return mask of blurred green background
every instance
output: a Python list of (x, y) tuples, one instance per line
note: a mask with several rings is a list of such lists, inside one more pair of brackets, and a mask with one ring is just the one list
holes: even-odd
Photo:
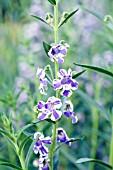
[[(53, 13), (53, 9), (47, 0), (1, 0), (0, 3), (0, 112), (4, 112), (6, 115), (13, 114), (15, 131), (19, 127), (32, 121), (38, 116), (33, 113), (33, 108), (42, 97), (44, 101), (46, 99), (39, 94), (38, 87), (39, 83), (36, 77), (36, 71), (37, 67), (42, 67), (49, 64), (54, 68), (44, 52), (42, 42), (44, 41), (50, 44), (54, 42), (53, 32), (50, 27), (31, 17), (31, 13), (37, 15), (44, 19), (47, 12)], [(113, 85), (112, 87), (113, 80), (106, 76), (87, 70), (88, 71), (76, 80), (79, 82), (79, 90), (75, 92), (71, 98), (73, 102), (79, 121), (76, 125), (72, 125), (71, 120), (68, 121), (64, 118), (59, 124), (64, 127), (70, 137), (85, 137), (83, 141), (73, 144), (70, 149), (65, 146), (61, 149), (60, 156), (60, 166), (59, 170), (72, 170), (76, 169), (85, 170), (87, 169), (92, 170), (103, 170), (105, 169), (98, 165), (81, 164), (80, 166), (74, 164), (74, 159), (77, 159), (81, 157), (90, 157), (99, 159), (104, 161), (109, 162), (110, 139), (111, 133), (111, 129), (110, 122), (105, 119), (104, 111), (111, 113), (113, 105)], [(59, 67), (71, 68), (76, 71), (83, 70), (79, 67), (75, 67), (74, 62), (78, 63), (95, 65), (109, 70), (113, 72), (113, 30), (109, 29), (106, 24), (90, 13), (82, 8), (80, 8), (77, 14), (70, 19), (59, 31), (59, 40), (65, 40), (70, 46), (67, 57), (65, 59), (65, 64)], [(103, 17), (107, 15), (113, 16), (113, 0), (66, 0), (61, 0), (59, 7), (59, 20), (63, 11), (71, 12), (78, 7), (78, 5), (95, 12)], [(11, 162), (18, 161), (11, 147), (4, 142), (6, 140), (0, 135), (0, 156), (8, 158)], [(49, 135), (51, 132), (51, 126), (41, 124), (37, 129), (43, 130), (44, 129), (45, 134)], [(31, 170), (36, 169), (33, 165), (32, 161), (36, 158), (34, 154), (31, 162)], [(47, 96), (53, 95), (51, 88)], [(2, 170), (8, 170), (8, 168), (1, 167)], [(20, 93), (17, 99), (16, 97), (20, 91)], [(97, 106), (94, 101), (98, 103), (98, 107)], [(31, 130), (33, 133), (36, 129)], [(99, 107), (100, 105), (101, 109), (97, 108)]]

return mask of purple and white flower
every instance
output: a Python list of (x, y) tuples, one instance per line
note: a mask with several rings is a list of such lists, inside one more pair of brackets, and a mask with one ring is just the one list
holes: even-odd
[(49, 170), (49, 164), (50, 160), (48, 159), (48, 155), (45, 157), (40, 157), (39, 160), (39, 170)]
[(64, 62), (63, 56), (64, 57), (65, 57), (67, 53), (67, 50), (68, 48), (62, 44), (57, 44), (59, 45), (53, 45), (51, 49), (49, 50), (48, 54), (50, 58), (50, 59), (52, 62), (56, 61), (61, 64), (65, 63)]
[(48, 153), (49, 152), (47, 146), (46, 148), (45, 144), (51, 144), (52, 142), (51, 143), (51, 138), (49, 136), (44, 138), (44, 135), (42, 133), (38, 132), (37, 131), (34, 135), (34, 139), (35, 141), (38, 137), (38, 139), (35, 144), (33, 149), (35, 154), (38, 154), (39, 152), (40, 156), (46, 156)]
[(39, 111), (41, 111), (38, 116), (39, 120), (43, 120), (49, 118), (49, 116), (52, 121), (57, 121), (60, 117), (61, 119), (62, 113), (60, 110), (57, 109), (60, 109), (62, 105), (61, 101), (60, 99), (53, 96), (53, 97), (48, 98), (47, 102), (46, 103), (42, 101), (39, 101), (37, 107)]
[(38, 68), (37, 70), (37, 74), (36, 74), (38, 77), (40, 81), (40, 84), (39, 89), (41, 94), (47, 95), (45, 91), (46, 90), (48, 89), (47, 84), (47, 78), (45, 76), (45, 72), (42, 68)]
[(71, 140), (75, 138), (69, 138), (66, 133), (64, 129), (62, 128), (57, 128), (57, 141), (63, 143), (68, 144), (66, 145), (71, 145), (70, 139)]
[(58, 77), (61, 79), (54, 79), (53, 82), (54, 90), (63, 89), (61, 92), (61, 95), (67, 97), (71, 96), (72, 94), (72, 90), (76, 90), (78, 87), (78, 82), (72, 78), (72, 71), (69, 67), (68, 72), (64, 69), (61, 69), (58, 73)]
[(71, 101), (70, 100), (65, 102), (65, 107), (64, 114), (66, 117), (67, 118), (72, 118), (72, 122), (73, 124), (77, 123), (78, 119), (77, 116), (73, 111), (73, 105)]

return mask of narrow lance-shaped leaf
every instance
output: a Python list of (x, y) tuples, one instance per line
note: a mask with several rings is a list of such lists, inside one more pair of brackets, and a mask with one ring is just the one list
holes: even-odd
[(86, 8), (81, 5), (79, 5), (79, 9), (80, 8), (89, 13), (93, 15), (99, 19), (103, 22), (103, 17), (101, 15), (94, 11)]
[(22, 132), (26, 130), (28, 128), (34, 125), (33, 122), (32, 124), (28, 124), (19, 129), (19, 132), (18, 130), (17, 134), (18, 140)]
[(84, 71), (79, 72), (74, 75), (73, 76), (72, 78), (74, 79), (78, 77), (83, 74), (86, 70), (82, 70)]
[(48, 25), (49, 25), (47, 22), (38, 16), (34, 15), (30, 15), (33, 17), (39, 20)]
[(52, 5), (56, 5), (56, 1), (54, 0), (48, 0)]
[(106, 163), (96, 159), (86, 158), (81, 158), (77, 160), (76, 163), (78, 164), (88, 162), (94, 162), (103, 166), (107, 168), (112, 169), (113, 167), (110, 165)]
[[(78, 138), (76, 139), (70, 139), (70, 140), (65, 142), (61, 144), (56, 148), (54, 152), (55, 152), (62, 146), (68, 142), (75, 142), (83, 140), (85, 138)], [(67, 144), (67, 146), (68, 146), (68, 145)]]
[(78, 66), (79, 66), (93, 70), (107, 75), (113, 77), (113, 73), (105, 69), (98, 67), (89, 65), (81, 64), (73, 63)]
[(21, 168), (11, 163), (7, 162), (0, 162), (0, 165), (4, 165), (3, 166), (12, 168), (16, 170), (23, 170)]
[(77, 9), (75, 10), (67, 16), (63, 22), (59, 25), (59, 29), (64, 23), (66, 23), (69, 19), (70, 18), (80, 9)]
[(34, 139), (33, 142), (31, 144), (26, 156), (25, 163), (26, 169), (28, 169), (29, 162), (31, 157), (33, 153), (33, 148), (36, 142), (40, 136), (38, 136), (35, 141)]
[(48, 44), (44, 42), (43, 41), (43, 45), (46, 55), (49, 57), (48, 53), (51, 48), (52, 47)]
[(22, 152), (25, 145), (28, 141), (32, 135), (29, 135), (31, 136), (26, 136), (28, 137), (24, 138), (19, 147), (19, 151), (18, 152), (20, 156)]
[(13, 141), (14, 139), (9, 133), (1, 129), (0, 128), (0, 133), (4, 135), (9, 138), (9, 139)]

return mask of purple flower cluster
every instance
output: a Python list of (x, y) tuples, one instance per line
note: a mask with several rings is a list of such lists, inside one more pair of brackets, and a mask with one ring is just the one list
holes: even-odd
[[(57, 79), (48, 79), (48, 77), (45, 73), (46, 69), (38, 68), (37, 71), (37, 75), (40, 81), (40, 85), (39, 88), (41, 94), (46, 95), (48, 94), (44, 91), (48, 89), (48, 82), (51, 80), (51, 84), (55, 91), (60, 90), (60, 94), (66, 98), (65, 102), (63, 105), (61, 99), (54, 96), (47, 98), (49, 99), (45, 102), (43, 101), (39, 101), (37, 105), (34, 107), (39, 111), (38, 115), (38, 119), (40, 120), (49, 119), (55, 122), (59, 120), (62, 116), (63, 114), (67, 119), (71, 118), (73, 124), (77, 123), (78, 119), (76, 114), (74, 113), (73, 109), (73, 105), (71, 101), (67, 99), (69, 97), (73, 94), (71, 93), (78, 88), (78, 83), (77, 81), (73, 79), (72, 74), (73, 76), (73, 72), (69, 67), (68, 72), (64, 69), (59, 70), (57, 74), (58, 78)], [(46, 145), (47, 143), (48, 145), (52, 144), (51, 138), (48, 136), (49, 137), (44, 137), (43, 133), (37, 132), (34, 135), (34, 140), (36, 140), (36, 142), (34, 146), (34, 152), (35, 154), (39, 154), (39, 170), (49, 170), (49, 161), (50, 163), (49, 156), (49, 151)], [(64, 57), (66, 56), (68, 47), (69, 47), (67, 43), (67, 45), (61, 44), (57, 44), (59, 45), (53, 45), (49, 51), (48, 54), (52, 62), (56, 61), (61, 64), (65, 63), (64, 62)], [(64, 144), (70, 145), (73, 138), (69, 138), (64, 129), (62, 128), (57, 128), (56, 132), (56, 136), (57, 142), (66, 143)], [(50, 74), (53, 75), (53, 74), (54, 73)]]
[(67, 47), (62, 44), (58, 44), (58, 45), (51, 46), (53, 47), (49, 50), (48, 54), (50, 58), (50, 59), (52, 62), (56, 61), (61, 64), (65, 63), (64, 62), (64, 59), (62, 59), (66, 56), (67, 52)]
[(39, 111), (41, 111), (38, 116), (39, 120), (43, 120), (49, 118), (49, 116), (52, 121), (57, 121), (60, 117), (61, 119), (62, 113), (60, 110), (57, 109), (60, 109), (62, 105), (61, 101), (60, 99), (53, 96), (54, 97), (50, 97), (47, 101), (46, 103), (42, 101), (39, 101), (37, 107)]
[(51, 144), (52, 142), (51, 143), (51, 138), (49, 136), (44, 138), (44, 135), (39, 132), (36, 132), (34, 135), (34, 140), (36, 140), (36, 142), (34, 146), (34, 152), (35, 154), (39, 154), (39, 169), (42, 170), (49, 170), (49, 169), (48, 162), (49, 164), (48, 153), (49, 153), (48, 148), (44, 145), (47, 144)]
[(72, 94), (72, 90), (76, 90), (78, 87), (78, 82), (72, 78), (72, 71), (69, 67), (68, 72), (64, 69), (61, 69), (58, 73), (58, 77), (61, 79), (54, 79), (53, 82), (54, 90), (63, 89), (61, 92), (61, 95), (66, 97), (70, 97)]
[(66, 145), (71, 145), (71, 142), (70, 141), (74, 138), (69, 138), (66, 133), (64, 129), (62, 128), (58, 128), (57, 131), (57, 141), (63, 143), (68, 144)]
[(71, 101), (70, 100), (65, 102), (65, 106), (64, 115), (68, 118), (72, 118), (72, 122), (73, 124), (77, 123), (78, 119), (77, 116), (73, 111), (73, 105)]

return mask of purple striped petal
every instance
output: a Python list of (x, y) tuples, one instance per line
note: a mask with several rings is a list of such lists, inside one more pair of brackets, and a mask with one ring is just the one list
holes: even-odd
[(71, 84), (71, 88), (72, 90), (76, 90), (78, 87), (78, 82), (73, 80)]
[(67, 76), (67, 73), (65, 69), (61, 69), (58, 73), (58, 77), (63, 78)]
[(38, 148), (35, 144), (33, 149), (35, 154), (38, 154), (39, 150), (39, 146)]
[(48, 115), (44, 113), (40, 113), (38, 116), (39, 121), (40, 120), (43, 120), (49, 117), (48, 116)]
[(72, 95), (72, 91), (70, 90), (63, 90), (61, 93), (62, 96), (69, 97)]
[(49, 137), (44, 137), (46, 138), (42, 139), (42, 142), (46, 144), (52, 144), (51, 138)]
[(60, 117), (61, 119), (62, 113), (63, 112), (56, 110), (58, 111), (54, 110), (51, 116), (51, 120), (53, 121), (57, 121)]
[(70, 118), (71, 117), (73, 112), (67, 111), (65, 111), (64, 114), (67, 118)]
[(72, 119), (72, 123), (74, 124), (78, 122), (78, 119), (76, 114), (74, 113), (73, 112)]
[(62, 88), (61, 81), (57, 79), (54, 79), (53, 82), (54, 90), (61, 89)]
[(64, 59), (62, 57), (58, 57), (57, 59), (56, 57), (56, 61), (61, 64), (65, 63), (64, 62)]
[(42, 68), (38, 68), (37, 71), (36, 75), (40, 78), (43, 79), (45, 77), (45, 73), (43, 69)]
[(63, 143), (67, 141), (68, 139), (66, 132), (63, 130), (65, 129), (59, 128), (57, 130), (57, 140), (58, 142), (62, 142)]
[(46, 156), (48, 153), (48, 148), (46, 146), (42, 145), (41, 145), (39, 149), (39, 151), (42, 156)]
[(41, 101), (39, 101), (37, 106), (38, 110), (43, 110), (41, 109), (45, 108), (45, 102)]
[(72, 77), (72, 71), (69, 67), (68, 71), (68, 75), (71, 79)]

